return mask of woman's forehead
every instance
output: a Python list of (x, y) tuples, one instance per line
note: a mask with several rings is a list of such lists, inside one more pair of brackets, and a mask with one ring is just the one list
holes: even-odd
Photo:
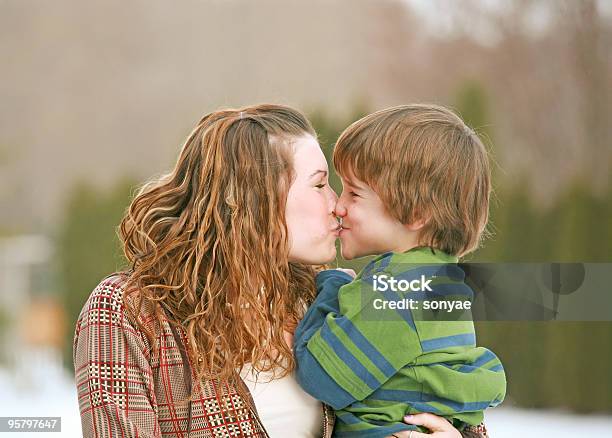
[(318, 142), (314, 137), (308, 135), (299, 138), (293, 143), (294, 153), (294, 166), (297, 171), (307, 173), (308, 176), (319, 170), (328, 171), (327, 162)]

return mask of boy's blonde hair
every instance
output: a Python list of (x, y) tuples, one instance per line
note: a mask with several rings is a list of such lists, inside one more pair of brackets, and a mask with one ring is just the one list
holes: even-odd
[(342, 133), (335, 146), (332, 163), (342, 177), (354, 177), (369, 185), (379, 196), (391, 215), (404, 224), (411, 223), (420, 218), (428, 218), (426, 225), (420, 230), (419, 244), (433, 247), (453, 255), (462, 256), (477, 248), (488, 221), (489, 201), (491, 188), (490, 171), (486, 149), (476, 134), (455, 113), (441, 106), (420, 104), (412, 104), (385, 109), (367, 116), (355, 122)]

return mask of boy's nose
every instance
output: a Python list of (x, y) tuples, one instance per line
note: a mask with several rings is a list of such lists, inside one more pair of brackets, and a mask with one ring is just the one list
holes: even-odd
[(334, 214), (338, 217), (343, 218), (345, 215), (346, 217), (346, 209), (343, 205), (341, 201), (342, 198), (340, 198), (336, 203), (334, 211)]

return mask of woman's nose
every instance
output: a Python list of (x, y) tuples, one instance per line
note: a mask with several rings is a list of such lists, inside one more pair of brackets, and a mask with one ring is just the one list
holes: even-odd
[(328, 204), (331, 208), (332, 213), (338, 200), (338, 197), (334, 190), (330, 188), (329, 187), (328, 200)]
[(332, 198), (334, 205), (337, 202), (338, 198), (338, 196), (334, 190), (330, 188), (330, 190)]

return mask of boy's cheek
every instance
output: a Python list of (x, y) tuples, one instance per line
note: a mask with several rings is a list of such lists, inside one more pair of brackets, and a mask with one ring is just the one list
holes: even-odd
[(354, 211), (354, 206), (344, 204), (344, 208), (345, 214), (342, 221), (347, 223), (347, 225), (352, 223), (351, 222), (355, 216)]

